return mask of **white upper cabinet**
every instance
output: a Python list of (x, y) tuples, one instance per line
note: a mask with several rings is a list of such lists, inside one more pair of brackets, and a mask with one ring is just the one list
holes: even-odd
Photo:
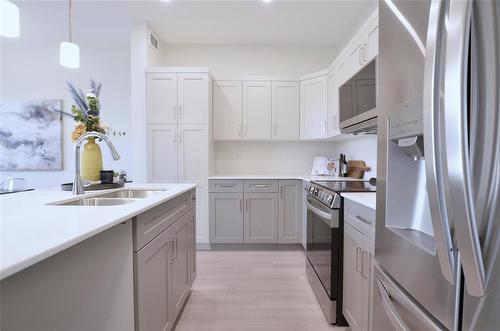
[(209, 104), (207, 101), (209, 100), (209, 94), (208, 73), (178, 73), (178, 124), (208, 124)]
[(271, 94), (271, 82), (267, 81), (243, 81), (243, 131), (242, 140), (271, 140), (271, 109), (272, 105)]
[(208, 176), (208, 167), (199, 166), (208, 162), (208, 152), (207, 143), (209, 138), (208, 135), (208, 127), (205, 125), (183, 125), (179, 127), (178, 146), (178, 166), (179, 182), (205, 182)]
[(301, 139), (319, 139), (326, 138), (327, 134), (327, 95), (328, 91), (327, 86), (327, 74), (318, 77), (307, 79), (301, 81), (301, 94), (300, 117), (301, 126), (300, 131), (300, 135)]
[(332, 137), (342, 134), (340, 133), (339, 116), (339, 85), (337, 79), (338, 67), (334, 66), (328, 73), (328, 108), (327, 110), (328, 114), (327, 133), (328, 137)]
[(241, 81), (214, 81), (213, 94), (213, 140), (240, 140), (242, 133), (242, 85)]
[(147, 136), (149, 174), (150, 180), (154, 182), (177, 182), (178, 171), (177, 164), (177, 124), (172, 124), (165, 125), (149, 125), (147, 131)]
[(366, 63), (370, 62), (370, 61), (378, 55), (378, 37), (379, 33), (378, 22), (378, 18), (373, 21), (372, 21), (368, 28), (367, 41), (367, 42), (364, 54)]
[(299, 82), (280, 82), (272, 82), (272, 140), (276, 140), (295, 141), (300, 139), (300, 93)]
[(147, 124), (177, 124), (177, 73), (149, 73), (147, 79)]
[(368, 18), (367, 22), (356, 35), (350, 43), (348, 47), (349, 51), (349, 61), (350, 77), (356, 73), (363, 67), (376, 57), (378, 53), (378, 11), (376, 11)]

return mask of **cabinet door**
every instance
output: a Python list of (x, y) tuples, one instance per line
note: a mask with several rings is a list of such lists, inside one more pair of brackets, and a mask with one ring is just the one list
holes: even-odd
[(272, 82), (272, 140), (281, 140), (290, 141), (299, 140), (300, 136), (300, 91), (299, 82)]
[(177, 73), (151, 73), (147, 75), (147, 124), (177, 124), (177, 106), (178, 102), (177, 97)]
[(208, 207), (209, 201), (208, 185), (208, 181), (206, 180), (197, 184), (196, 191), (196, 242), (200, 243), (209, 244), (209, 211)]
[(189, 233), (189, 224), (192, 220), (195, 214), (195, 210), (191, 210), (175, 223), (167, 230), (169, 239), (173, 241), (173, 249), (171, 263), (171, 288), (170, 299), (172, 311), (173, 311), (172, 316), (175, 321), (189, 293), (190, 287), (190, 274), (189, 257), (188, 253), (190, 244)]
[(327, 75), (307, 80), (301, 82), (301, 114), (300, 118), (301, 124), (301, 139), (320, 139), (326, 137), (327, 129)]
[(328, 73), (328, 118), (327, 133), (328, 137), (336, 136), (340, 134), (339, 117), (339, 87), (337, 81), (337, 72), (336, 68)]
[(377, 19), (374, 24), (370, 27), (368, 31), (366, 47), (364, 50), (364, 56), (365, 64), (369, 62), (378, 55), (378, 36), (379, 32), (378, 23), (378, 19)]
[(208, 74), (204, 73), (178, 73), (178, 119), (179, 124), (208, 124), (209, 91)]
[(242, 86), (241, 81), (215, 81), (213, 91), (213, 140), (240, 140), (242, 133)]
[(336, 73), (337, 77), (337, 83), (339, 87), (343, 85), (350, 77), (349, 66), (349, 60), (348, 56), (344, 54), (340, 56), (338, 60)]
[(351, 50), (349, 57), (349, 70), (350, 76), (354, 75), (356, 73), (360, 70), (364, 63), (363, 56), (363, 49), (364, 45), (363, 45), (362, 41), (357, 41), (359, 42), (356, 42)]
[(244, 243), (277, 243), (278, 241), (277, 235), (278, 221), (278, 194), (274, 193), (245, 193), (244, 233)]
[(177, 182), (178, 171), (177, 166), (177, 125), (148, 125), (148, 140), (147, 144), (148, 152), (148, 166), (149, 178), (154, 182)]
[(178, 164), (179, 182), (200, 182), (205, 181), (208, 177), (208, 129), (207, 125), (179, 125), (178, 150)]
[(272, 106), (271, 97), (271, 82), (265, 81), (245, 81), (243, 84), (243, 132), (242, 140), (271, 140), (271, 122), (272, 114), (271, 110)]
[(170, 284), (171, 278), (171, 264), (173, 260), (173, 240), (168, 237), (168, 230), (162, 233), (134, 255), (135, 309), (135, 317), (136, 331), (165, 330), (170, 330), (174, 321), (172, 308), (170, 306), (172, 293)]
[(371, 323), (372, 317), (371, 315), (373, 303), (374, 277), (374, 249), (375, 245), (374, 242), (366, 237), (364, 237), (364, 250), (361, 257), (362, 267), (363, 289), (363, 310), (362, 331), (371, 331)]
[(210, 193), (209, 198), (210, 203), (209, 207), (210, 219), (209, 217), (210, 237), (210, 243), (243, 243), (243, 193)]
[(362, 254), (364, 246), (363, 241), (363, 235), (346, 223), (345, 222), (344, 233), (344, 259), (343, 282), (343, 313), (353, 331), (361, 331), (363, 323), (363, 279), (361, 274), (362, 262)]
[(281, 243), (301, 243), (301, 224), (302, 210), (301, 206), (302, 190), (302, 185), (301, 181), (291, 180), (279, 180), (279, 192), (280, 196), (279, 203), (278, 242)]
[(189, 221), (188, 226), (188, 234), (189, 242), (188, 251), (189, 273), (189, 282), (191, 286), (192, 286), (196, 278), (197, 271), (196, 262), (197, 261), (196, 256), (196, 217), (194, 213)]

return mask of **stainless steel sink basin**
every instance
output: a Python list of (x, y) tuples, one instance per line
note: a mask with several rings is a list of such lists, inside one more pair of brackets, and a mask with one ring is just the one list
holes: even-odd
[(137, 200), (132, 199), (120, 198), (112, 198), (92, 197), (84, 198), (68, 202), (61, 203), (57, 203), (56, 205), (65, 206), (113, 206), (126, 204), (131, 203)]
[(157, 193), (162, 192), (161, 190), (121, 190), (119, 191), (118, 191), (107, 193), (100, 195), (96, 196), (99, 198), (110, 198), (117, 199), (115, 198), (124, 199), (141, 199), (150, 197)]

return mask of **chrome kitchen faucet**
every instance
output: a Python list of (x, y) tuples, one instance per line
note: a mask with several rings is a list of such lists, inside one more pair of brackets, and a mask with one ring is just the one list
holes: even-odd
[(99, 138), (105, 141), (107, 145), (111, 152), (113, 159), (116, 160), (120, 159), (120, 156), (115, 148), (108, 135), (98, 132), (93, 131), (91, 132), (87, 132), (82, 135), (78, 139), (75, 144), (75, 175), (73, 185), (73, 195), (80, 195), (84, 193), (84, 189), (82, 181), (80, 174), (80, 151), (82, 143), (89, 138), (94, 137)]

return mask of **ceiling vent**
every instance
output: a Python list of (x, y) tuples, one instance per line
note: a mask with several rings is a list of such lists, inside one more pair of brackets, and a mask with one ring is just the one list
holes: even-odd
[(154, 33), (150, 31), (149, 33), (149, 37), (148, 39), (150, 47), (154, 49), (157, 53), (159, 51), (159, 47), (160, 43), (159, 40)]

